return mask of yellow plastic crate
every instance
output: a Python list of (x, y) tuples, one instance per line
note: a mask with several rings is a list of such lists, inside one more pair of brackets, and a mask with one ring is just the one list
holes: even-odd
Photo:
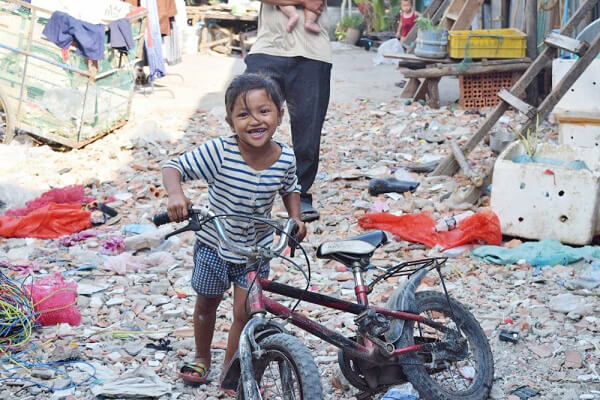
[(466, 57), (473, 58), (521, 58), (525, 57), (526, 51), (526, 34), (514, 28), (508, 28), (504, 29), (478, 30), (449, 31), (449, 36), (448, 53), (451, 58), (461, 59)]

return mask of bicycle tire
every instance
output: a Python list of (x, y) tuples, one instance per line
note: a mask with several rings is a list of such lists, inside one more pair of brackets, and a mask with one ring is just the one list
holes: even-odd
[[(462, 304), (451, 298), (449, 304), (446, 296), (442, 293), (430, 291), (416, 292), (415, 305), (417, 313), (422, 314), (429, 311), (434, 312), (438, 315), (443, 314), (445, 318), (452, 320), (454, 324), (453, 328), (460, 327), (460, 331), (468, 340), (468, 351), (473, 351), (476, 368), (471, 367), (474, 374), (472, 378), (468, 377), (456, 367), (456, 371), (460, 377), (471, 384), (464, 390), (450, 390), (442, 386), (432, 375), (439, 379), (445, 377), (437, 375), (452, 370), (444, 368), (436, 371), (429, 370), (425, 364), (426, 355), (415, 353), (409, 353), (402, 359), (403, 369), (410, 382), (419, 393), (422, 398), (441, 400), (483, 400), (488, 398), (492, 386), (494, 370), (493, 358), (490, 346), (486, 336), (476, 319)], [(396, 344), (396, 348), (415, 345), (415, 326), (417, 325), (421, 334), (426, 327), (412, 321), (406, 321), (402, 337)], [(452, 375), (452, 382), (456, 383), (455, 377)], [(462, 371), (467, 371), (464, 366)]]
[[(280, 333), (269, 336), (259, 343), (260, 348), (264, 352), (261, 357), (255, 360), (253, 365), (256, 380), (263, 391), (265, 392), (263, 397), (273, 400), (279, 399), (284, 400), (292, 399), (315, 400), (323, 399), (323, 392), (319, 371), (309, 350), (299, 339), (287, 334)], [(280, 362), (285, 361), (291, 367), (291, 371), (294, 375), (296, 379), (300, 397), (287, 396), (283, 393), (273, 395), (272, 388), (263, 381), (266, 370), (273, 361)], [(240, 382), (237, 392), (237, 396), (238, 400), (245, 400)], [(280, 382), (279, 387), (289, 386), (289, 382)], [(273, 372), (271, 368), (269, 372)]]

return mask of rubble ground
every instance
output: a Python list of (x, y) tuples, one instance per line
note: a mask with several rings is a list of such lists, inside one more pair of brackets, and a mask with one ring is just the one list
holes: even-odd
[[(79, 327), (63, 325), (39, 328), (33, 333), (31, 350), (20, 357), (32, 362), (79, 358), (95, 366), (98, 378), (116, 378), (143, 366), (155, 372), (162, 381), (172, 385), (171, 393), (160, 398), (197, 399), (226, 398), (217, 388), (232, 310), (231, 292), (226, 294), (218, 313), (209, 383), (198, 388), (185, 387), (176, 372), (184, 360), (192, 360), (194, 350), (192, 316), (195, 296), (190, 285), (193, 235), (188, 233), (170, 241), (153, 243), (155, 249), (168, 252), (173, 258), (167, 257), (134, 273), (119, 274), (105, 268), (105, 257), (101, 251), (103, 240), (122, 234), (127, 224), (150, 224), (150, 218), (167, 206), (161, 183), (160, 166), (168, 159), (210, 138), (230, 132), (220, 110), (178, 115), (171, 113), (134, 121), (120, 131), (79, 150), (66, 153), (52, 151), (48, 146), (33, 146), (27, 138), (0, 147), (2, 170), (0, 188), (14, 194), (13, 201), (18, 204), (20, 196), (33, 196), (53, 187), (86, 184), (86, 194), (105, 200), (115, 198), (109, 205), (119, 211), (121, 220), (95, 228), (98, 235), (64, 248), (59, 240), (0, 239), (0, 262), (27, 267), (35, 277), (59, 271), (79, 284), (77, 303), (84, 319)], [(313, 290), (351, 300), (354, 296), (352, 276), (339, 264), (316, 259), (313, 252), (320, 243), (363, 233), (356, 219), (378, 206), (396, 215), (426, 210), (438, 218), (465, 208), (477, 210), (490, 204), (486, 193), (474, 204), (455, 204), (449, 201), (452, 193), (467, 182), (463, 177), (431, 177), (406, 170), (406, 165), (433, 162), (449, 153), (448, 139), (464, 143), (482, 121), (481, 114), (466, 112), (451, 105), (438, 110), (400, 100), (378, 103), (360, 100), (330, 105), (323, 132), (320, 170), (312, 190), (322, 219), (308, 225), (309, 233), (304, 245), (310, 255)], [(569, 290), (564, 284), (576, 275), (579, 265), (534, 268), (528, 265), (491, 266), (464, 253), (449, 260), (444, 272), (450, 294), (469, 308), (481, 324), (490, 341), (496, 365), (492, 399), (518, 398), (510, 393), (524, 385), (540, 391), (540, 399), (600, 399), (600, 378), (597, 367), (600, 355), (598, 292)], [(341, 377), (337, 365), (337, 349), (295, 328), (292, 332), (308, 345), (319, 367), (326, 399), (353, 399), (358, 392)], [(88, 384), (54, 394), (27, 382), (17, 382), (0, 386), (0, 398), (57, 398), (86, 399), (95, 398)], [(439, 250), (393, 240), (374, 255), (373, 264), (383, 266), (413, 259), (442, 255)], [(332, 329), (349, 336), (354, 332), (352, 316), (302, 302), (298, 309)], [(373, 197), (368, 194), (369, 178), (393, 176), (421, 182), (415, 193), (390, 194)], [(271, 278), (300, 287), (306, 286), (302, 274), (274, 261)], [(469, 157), (476, 171), (487, 172), (494, 159), (488, 147), (482, 143)], [(371, 304), (384, 305), (391, 291), (401, 283), (396, 277), (377, 286), (370, 298)], [(204, 182), (192, 182), (184, 188), (191, 199), (207, 191)], [(64, 387), (65, 376), (41, 376), (34, 378), (49, 386)], [(521, 333), (518, 343), (499, 341), (499, 332), (504, 329)], [(289, 124), (285, 120), (275, 139), (289, 143)], [(159, 344), (158, 339), (170, 340), (171, 351), (145, 347), (150, 343)], [(431, 274), (421, 289), (440, 289), (439, 281)], [(423, 133), (442, 135), (444, 143), (428, 143)], [(85, 378), (86, 372), (74, 367), (69, 373), (76, 382)], [(5, 377), (12, 363), (0, 363), (0, 377)], [(518, 120), (511, 114), (496, 130)], [(273, 214), (283, 216), (283, 205), (277, 203)], [(140, 249), (136, 255), (147, 255), (150, 250)]]

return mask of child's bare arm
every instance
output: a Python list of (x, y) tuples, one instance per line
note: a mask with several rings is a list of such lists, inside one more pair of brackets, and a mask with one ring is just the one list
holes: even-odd
[(181, 175), (179, 171), (174, 168), (166, 167), (162, 169), (163, 179), (163, 184), (168, 196), (168, 206), (167, 211), (172, 222), (180, 222), (186, 219), (188, 214), (187, 210), (190, 203), (183, 191), (181, 184)]
[(297, 223), (299, 228), (297, 233), (298, 241), (302, 241), (306, 235), (306, 229), (305, 224), (301, 221), (300, 212), (300, 194), (297, 192), (293, 192), (287, 194), (283, 196), (283, 201), (289, 217), (295, 219)]

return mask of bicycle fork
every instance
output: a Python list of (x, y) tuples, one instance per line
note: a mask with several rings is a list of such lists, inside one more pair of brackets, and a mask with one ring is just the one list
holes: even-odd
[(259, 386), (255, 379), (253, 363), (253, 352), (256, 348), (256, 344), (254, 338), (254, 332), (257, 327), (265, 321), (261, 315), (250, 319), (242, 331), (239, 343), (239, 356), (241, 372), (242, 386), (245, 400), (258, 400), (262, 399), (259, 388)]

